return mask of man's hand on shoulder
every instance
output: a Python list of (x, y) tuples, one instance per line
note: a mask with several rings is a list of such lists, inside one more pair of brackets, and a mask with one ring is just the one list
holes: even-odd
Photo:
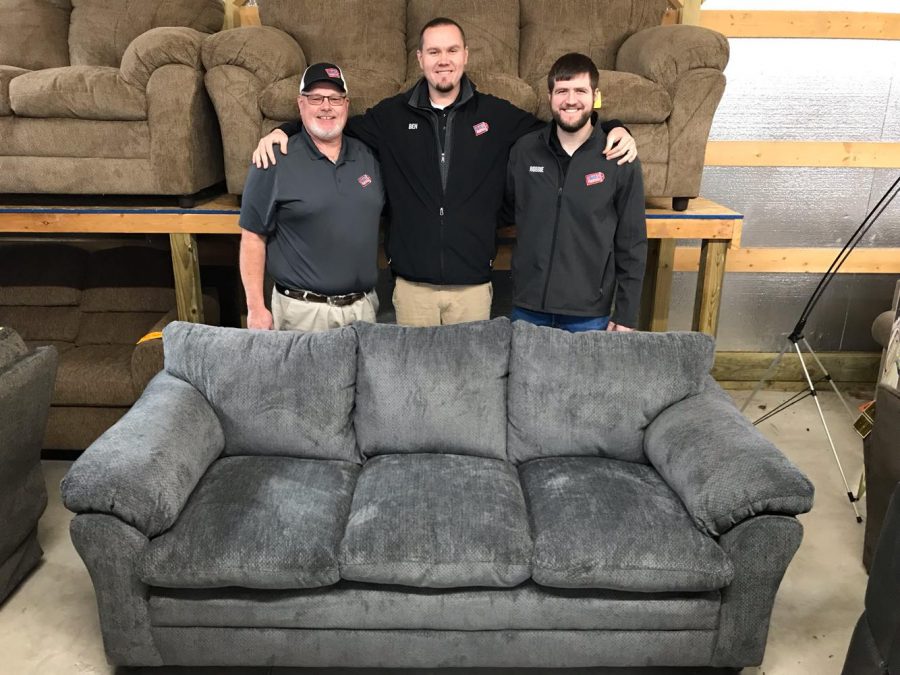
[(264, 307), (257, 310), (248, 310), (247, 323), (248, 329), (273, 330), (274, 326), (273, 316), (269, 310)]
[(275, 143), (279, 144), (282, 154), (287, 154), (288, 136), (283, 130), (277, 128), (271, 132), (260, 140), (257, 147), (252, 156), (252, 160), (257, 168), (266, 169), (271, 165), (276, 165), (276, 159), (274, 149)]
[(635, 140), (624, 127), (616, 127), (607, 133), (607, 142), (603, 153), (607, 159), (612, 160), (619, 158), (618, 164), (631, 163), (637, 158), (637, 150)]
[(634, 332), (635, 329), (616, 323), (612, 321), (609, 321), (606, 330), (612, 332)]

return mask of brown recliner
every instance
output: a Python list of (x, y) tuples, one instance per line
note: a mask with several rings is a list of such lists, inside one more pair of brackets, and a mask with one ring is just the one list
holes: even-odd
[[(146, 335), (160, 330), (177, 317), (170, 253), (147, 247), (117, 247), (90, 252), (71, 245), (47, 244), (0, 245), (0, 324), (14, 328), (31, 348), (53, 344), (59, 353), (59, 363), (43, 448), (57, 450), (83, 450), (125, 413), (163, 365), (163, 347), (159, 338), (137, 343)], [(209, 323), (218, 323), (218, 303), (212, 295), (204, 295), (204, 315)]]
[(207, 82), (223, 131), (228, 191), (241, 194), (251, 154), (261, 136), (282, 122), (297, 119), (296, 98), (301, 73), (308, 63), (331, 60), (344, 68), (351, 98), (351, 114), (359, 113), (380, 100), (411, 87), (420, 74), (415, 55), (420, 27), (436, 15), (456, 19), (466, 31), (470, 55), (467, 71), (479, 90), (502, 97), (549, 120), (546, 75), (553, 62), (565, 52), (578, 51), (588, 54), (600, 68), (600, 86), (603, 97), (602, 118), (623, 120), (637, 140), (647, 196), (678, 198), (681, 207), (699, 191), (709, 129), (726, 81), (722, 72), (728, 60), (728, 43), (721, 34), (696, 26), (659, 26), (667, 4), (665, 0), (500, 0), (491, 3), (462, 0), (384, 0), (378, 3), (344, 2), (322, 4), (316, 0), (259, 0), (262, 25), (221, 32), (207, 39), (202, 50)]
[(7, 193), (127, 194), (190, 195), (223, 180), (221, 135), (203, 83), (200, 50), (205, 35), (221, 29), (224, 13), (221, 0), (143, 0), (139, 2), (112, 2), (108, 0), (0, 0), (0, 192)]

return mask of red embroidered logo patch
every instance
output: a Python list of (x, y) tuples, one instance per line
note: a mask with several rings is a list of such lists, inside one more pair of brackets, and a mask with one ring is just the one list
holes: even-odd
[(472, 126), (476, 136), (483, 135), (489, 131), (489, 126), (487, 122), (480, 122)]
[(596, 172), (585, 175), (585, 179), (586, 185), (589, 186), (595, 185), (604, 182), (605, 178), (605, 174), (601, 172)]
[(365, 188), (373, 182), (370, 176), (366, 174), (364, 174), (358, 178), (358, 181), (361, 186)]
[(340, 70), (336, 68), (332, 68), (328, 67), (329, 68), (325, 68), (325, 71), (328, 76), (332, 78), (341, 78)]

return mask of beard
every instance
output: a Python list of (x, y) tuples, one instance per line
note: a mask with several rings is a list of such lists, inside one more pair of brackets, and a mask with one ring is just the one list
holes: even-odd
[(556, 110), (552, 110), (552, 116), (558, 127), (569, 133), (573, 133), (582, 129), (590, 120), (593, 112), (591, 109), (586, 109), (581, 116), (573, 123), (563, 122), (560, 111)]
[(454, 88), (454, 84), (451, 82), (438, 82), (433, 85), (435, 90), (441, 93), (447, 93), (452, 92)]
[(317, 121), (313, 120), (307, 126), (307, 131), (313, 136), (323, 141), (330, 141), (340, 136), (344, 126), (335, 126), (334, 128), (326, 130), (319, 125)]

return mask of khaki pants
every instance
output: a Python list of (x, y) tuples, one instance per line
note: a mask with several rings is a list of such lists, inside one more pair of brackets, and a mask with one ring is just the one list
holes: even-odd
[(427, 326), (444, 325), (489, 319), (493, 291), (491, 282), (475, 285), (436, 285), (408, 281), (397, 276), (393, 297), (397, 324), (411, 326)]
[(363, 321), (375, 323), (379, 302), (374, 290), (367, 293), (365, 297), (347, 306), (339, 307), (323, 303), (311, 302), (285, 296), (279, 293), (273, 288), (271, 303), (274, 327), (277, 330), (301, 330), (310, 332), (321, 331), (347, 325), (355, 321)]

